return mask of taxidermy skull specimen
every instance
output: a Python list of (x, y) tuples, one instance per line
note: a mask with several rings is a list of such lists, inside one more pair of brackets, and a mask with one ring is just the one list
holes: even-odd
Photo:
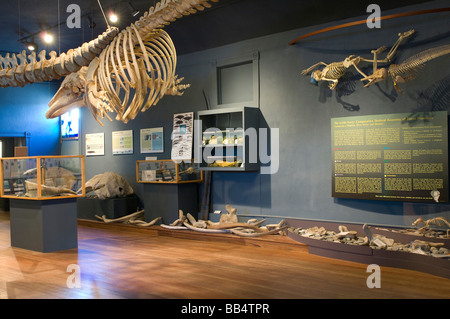
[[(85, 106), (90, 110), (94, 118), (102, 125), (101, 119), (105, 117), (112, 121), (107, 113), (116, 112), (116, 119), (125, 123), (135, 118), (140, 110), (144, 111), (154, 105), (165, 95), (182, 95), (189, 84), (183, 85), (175, 73), (177, 58), (175, 47), (169, 35), (160, 28), (180, 17), (210, 7), (208, 0), (163, 0), (143, 15), (140, 20), (121, 31), (101, 53), (99, 57), (92, 60), (88, 67), (83, 67), (79, 71), (68, 76), (63, 82), (59, 90), (50, 102), (46, 117), (51, 118), (57, 117), (73, 108)], [(209, 0), (215, 3), (219, 0)]]
[[(98, 198), (101, 199), (121, 197), (132, 195), (134, 192), (132, 188), (129, 184), (127, 180), (123, 177), (114, 172), (106, 172), (101, 174), (97, 174), (88, 181), (87, 181), (85, 185), (86, 193), (93, 191)], [(78, 192), (82, 191), (80, 189)]]

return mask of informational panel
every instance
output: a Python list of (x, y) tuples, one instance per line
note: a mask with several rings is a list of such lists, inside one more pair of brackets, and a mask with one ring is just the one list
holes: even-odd
[(113, 131), (112, 134), (112, 149), (113, 155), (129, 154), (133, 154), (133, 131), (131, 130), (125, 130), (123, 131)]
[(427, 112), (345, 117), (331, 119), (332, 167), (332, 197), (378, 200), (418, 201), (429, 202), (448, 202), (448, 144), (447, 111), (440, 112)]
[(195, 113), (191, 112), (186, 113), (174, 114), (172, 138), (172, 143), (171, 160), (186, 160), (192, 158), (193, 132), (193, 124), (194, 114)]
[(93, 133), (91, 134), (85, 134), (85, 148), (86, 148), (85, 152), (86, 156), (93, 156), (104, 155), (104, 133)]
[(149, 128), (140, 130), (140, 143), (141, 147), (140, 152), (143, 153), (149, 153), (162, 152), (164, 151), (163, 142), (164, 138), (163, 131), (163, 127), (156, 128)]

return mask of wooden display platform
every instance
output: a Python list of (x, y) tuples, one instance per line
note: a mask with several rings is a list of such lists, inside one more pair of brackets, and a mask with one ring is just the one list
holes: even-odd
[[(206, 233), (189, 230), (173, 230), (164, 228), (160, 226), (142, 227), (127, 224), (113, 223), (104, 223), (100, 221), (84, 220), (79, 219), (78, 224), (84, 226), (134, 232), (144, 232), (152, 236), (164, 236), (182, 239), (188, 239), (204, 241), (214, 241), (253, 246), (289, 249), (297, 249), (301, 248), (308, 249), (309, 254), (330, 258), (366, 264), (375, 264), (382, 266), (414, 270), (450, 279), (450, 261), (429, 256), (425, 256), (411, 253), (373, 249), (367, 246), (360, 246), (331, 242), (304, 237), (288, 231), (287, 236), (275, 235), (256, 237), (242, 237), (227, 233)], [(339, 225), (347, 226), (349, 230), (354, 230), (358, 232), (358, 236), (366, 236), (361, 225), (355, 224), (326, 222), (288, 219), (286, 221), (289, 226), (295, 228), (308, 228), (316, 226), (336, 231)], [(394, 233), (384, 234), (384, 235), (397, 241), (406, 243), (416, 239), (427, 240), (426, 238), (402, 234), (389, 235)], [(445, 243), (445, 247), (450, 247), (450, 240), (439, 240)], [(375, 227), (371, 229), (374, 234), (382, 234)]]
[(142, 232), (152, 236), (162, 236), (182, 239), (186, 239), (206, 241), (211, 241), (226, 242), (235, 244), (250, 245), (260, 247), (268, 247), (299, 248), (304, 245), (301, 245), (287, 236), (276, 235), (272, 235), (256, 237), (242, 237), (228, 233), (209, 233), (199, 232), (187, 229), (185, 230), (177, 230), (169, 229), (156, 225), (149, 227), (145, 227), (121, 223), (105, 223), (101, 221), (96, 221), (84, 219), (78, 219), (78, 225), (86, 227), (91, 227), (109, 229), (116, 231), (121, 231)]
[[(331, 242), (302, 236), (289, 231), (287, 236), (300, 243), (308, 245), (309, 252), (316, 255), (344, 260), (367, 264), (375, 264), (382, 266), (401, 268), (420, 271), (450, 279), (450, 260), (400, 251), (392, 251), (380, 249), (373, 249), (368, 246), (362, 246)], [(353, 231), (357, 231), (357, 236), (366, 236), (361, 224), (353, 224), (334, 222), (329, 222), (305, 220), (287, 219), (286, 221), (290, 228), (300, 228), (323, 227), (327, 230), (338, 231), (338, 226), (342, 225)], [(450, 247), (450, 239), (434, 239), (406, 234), (396, 233), (385, 230), (380, 230), (375, 227), (371, 227), (372, 234), (379, 234), (405, 244), (416, 240), (444, 242), (446, 248)]]

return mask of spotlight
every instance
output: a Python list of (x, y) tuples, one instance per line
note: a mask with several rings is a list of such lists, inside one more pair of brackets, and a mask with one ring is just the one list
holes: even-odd
[(43, 38), (44, 42), (47, 43), (48, 43), (48, 44), (53, 42), (53, 37), (52, 35), (48, 33), (44, 33)]
[(129, 5), (131, 9), (132, 13), (131, 13), (133, 17), (137, 16), (140, 12), (140, 10), (135, 9), (131, 2), (132, 1), (128, 2)]
[(29, 42), (31, 43), (26, 43), (27, 49), (30, 51), (37, 51), (37, 44), (33, 42)]
[(35, 43), (34, 38), (30, 41), (23, 42), (29, 51), (38, 51), (38, 45)]
[(118, 17), (114, 12), (111, 12), (110, 16), (109, 14), (109, 18), (110, 22), (115, 23), (118, 21)]

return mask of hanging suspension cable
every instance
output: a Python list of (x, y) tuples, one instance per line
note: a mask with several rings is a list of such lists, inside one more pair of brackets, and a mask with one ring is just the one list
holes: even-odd
[(20, 0), (18, 2), (18, 15), (19, 15), (18, 19), (19, 33), (18, 31), (19, 39), (18, 41), (20, 41), (21, 33), (21, 21), (20, 17), (21, 19), (20, 4)]
[(97, 0), (98, 3), (103, 15), (108, 28), (109, 30), (110, 28), (110, 26), (108, 22), (107, 18), (105, 14), (102, 6), (100, 2), (100, 0)]
[(60, 20), (60, 0), (58, 0), (58, 50), (60, 55), (61, 53), (61, 32), (60, 23), (61, 25)]

